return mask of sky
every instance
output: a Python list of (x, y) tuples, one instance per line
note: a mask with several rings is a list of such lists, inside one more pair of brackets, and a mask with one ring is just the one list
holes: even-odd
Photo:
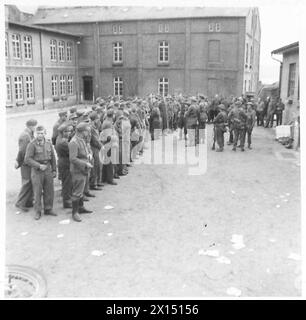
[[(103, 0), (71, 0), (64, 2), (61, 0), (34, 0), (27, 0), (25, 5), (25, 0), (6, 0), (5, 3), (10, 4), (15, 4), (21, 10), (26, 12), (35, 13), (38, 6), (72, 6), (105, 5), (122, 5), (155, 6), (214, 6), (239, 7), (256, 6), (259, 8), (261, 28), (261, 43), (260, 66), (260, 72), (259, 79), (265, 84), (270, 84), (279, 80), (279, 63), (271, 58), (271, 51), (281, 47), (300, 40), (303, 30), (306, 31), (305, 24), (302, 17), (306, 15), (305, 5), (303, 0), (279, 0), (275, 1), (259, 0), (232, 0), (228, 1), (220, 0), (210, 0), (206, 1), (196, 0), (168, 0), (167, 2), (164, 0), (147, 1), (139, 0), (115, 0), (111, 1)], [(276, 56), (276, 58), (281, 59), (281, 56)]]

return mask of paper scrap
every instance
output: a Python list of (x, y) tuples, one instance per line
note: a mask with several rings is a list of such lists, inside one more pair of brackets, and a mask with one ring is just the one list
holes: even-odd
[(202, 248), (201, 250), (199, 250), (198, 254), (201, 255), (205, 255), (213, 257), (218, 257), (219, 255), (219, 251), (217, 250), (208, 250), (204, 251)]
[(276, 239), (272, 238), (270, 238), (269, 241), (273, 243), (276, 242)]
[(236, 243), (232, 245), (234, 248), (238, 250), (243, 248), (246, 246), (242, 243)]
[(59, 234), (58, 233), (57, 238), (63, 238), (64, 236), (64, 234)]
[(104, 207), (104, 209), (109, 210), (115, 208), (112, 206), (108, 205)]
[(286, 196), (290, 196), (290, 193), (286, 193)]
[(293, 253), (291, 253), (288, 257), (288, 259), (296, 260), (297, 261), (301, 260), (301, 256), (297, 254)]
[(233, 251), (228, 251), (228, 253), (234, 255), (236, 253)]
[(276, 208), (280, 208), (280, 205), (276, 205)]
[(243, 242), (243, 235), (239, 235), (236, 234), (232, 235), (232, 237), (231, 242), (233, 243), (233, 247), (238, 250), (245, 247), (245, 244)]
[(108, 236), (112, 236), (114, 234), (112, 233), (107, 233)]
[(231, 192), (232, 194), (236, 194), (236, 193), (233, 189)]
[(22, 212), (18, 211), (17, 210), (16, 215), (18, 215)]
[(102, 223), (107, 224), (110, 222), (107, 220), (106, 220)]
[(231, 260), (224, 256), (222, 256), (216, 259), (219, 263), (230, 264), (231, 264)]
[(24, 236), (28, 234), (28, 232), (22, 232), (21, 235)]
[(69, 224), (70, 223), (70, 219), (64, 219), (66, 220), (62, 220), (58, 223), (61, 224)]
[(228, 295), (239, 296), (241, 295), (241, 290), (234, 287), (231, 287), (226, 290), (228, 291), (226, 291)]
[(106, 254), (107, 253), (99, 250), (94, 250), (90, 253), (94, 256), (102, 256)]

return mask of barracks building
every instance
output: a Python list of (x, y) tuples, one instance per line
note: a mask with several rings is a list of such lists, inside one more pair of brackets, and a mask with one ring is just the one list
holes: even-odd
[(7, 105), (14, 107), (18, 105), (38, 104), (44, 107), (53, 104), (72, 104), (84, 101), (91, 101), (100, 96), (117, 95), (126, 96), (143, 96), (150, 93), (169, 94), (191, 94), (202, 93), (211, 97), (216, 94), (229, 95), (239, 95), (249, 92), (256, 92), (259, 76), (260, 37), (261, 33), (258, 8), (160, 7), (39, 7), (34, 15), (22, 14), (15, 6), (6, 6), (6, 41)]

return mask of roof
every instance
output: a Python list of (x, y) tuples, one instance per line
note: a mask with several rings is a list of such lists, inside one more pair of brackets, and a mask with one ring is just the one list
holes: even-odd
[(156, 7), (134, 6), (78, 6), (76, 7), (39, 7), (33, 17), (28, 21), (29, 23), (40, 24), (71, 23), (85, 23), (101, 21), (115, 21), (138, 20), (174, 19), (179, 18), (217, 17), (245, 17), (248, 15), (250, 8), (242, 7), (203, 7)]
[(299, 49), (299, 42), (295, 42), (293, 43), (288, 45), (275, 50), (270, 53), (273, 54), (281, 54), (286, 53), (290, 51), (297, 50)]
[(64, 35), (69, 36), (75, 37), (79, 37), (82, 35), (78, 34), (75, 34), (68, 32), (63, 31), (51, 28), (38, 26), (29, 24), (28, 23), (24, 23), (13, 21), (8, 21), (6, 22), (10, 25), (14, 25), (19, 26), (24, 28), (28, 28), (40, 31), (50, 32)]

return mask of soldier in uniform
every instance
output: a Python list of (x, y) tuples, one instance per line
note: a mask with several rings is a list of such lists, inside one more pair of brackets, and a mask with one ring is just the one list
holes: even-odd
[(216, 140), (219, 147), (220, 148), (216, 149), (216, 152), (222, 152), (224, 149), (224, 133), (226, 132), (226, 128), (227, 116), (225, 109), (226, 110), (225, 106), (222, 104), (221, 103), (218, 107), (220, 111), (217, 115), (214, 120)]
[(22, 181), (22, 186), (17, 199), (16, 206), (23, 211), (26, 212), (28, 211), (28, 207), (33, 207), (33, 189), (31, 179), (31, 169), (24, 161), (27, 146), (34, 138), (34, 133), (37, 123), (37, 121), (33, 119), (26, 121), (26, 128), (19, 137), (18, 141), (19, 149), (17, 157), (15, 164), (16, 169), (20, 168)]
[(58, 113), (59, 117), (59, 118), (53, 127), (52, 139), (52, 143), (55, 147), (56, 141), (56, 140), (58, 133), (58, 127), (67, 120), (67, 111), (62, 111)]
[(241, 151), (245, 151), (244, 148), (246, 132), (246, 128), (247, 116), (242, 106), (239, 101), (239, 105), (238, 110), (235, 108), (230, 112), (233, 112), (234, 134), (234, 145), (232, 150), (236, 152), (237, 142), (238, 144), (238, 139), (240, 139), (240, 143), (239, 147), (241, 148)]
[(53, 212), (54, 188), (53, 180), (56, 176), (56, 159), (51, 141), (45, 139), (46, 131), (43, 126), (37, 126), (36, 131), (36, 138), (31, 142), (29, 144), (26, 151), (25, 159), (25, 163), (31, 167), (31, 178), (33, 187), (35, 203), (34, 207), (36, 212), (35, 218), (36, 220), (40, 219), (42, 207), (41, 200), (43, 195), (44, 209), (44, 214), (49, 215), (56, 216), (57, 214)]
[(198, 119), (199, 127), (199, 139), (198, 143), (204, 143), (205, 139), (205, 133), (206, 123), (208, 118), (206, 108), (205, 102), (201, 101), (199, 107), (199, 115)]
[(83, 200), (86, 181), (88, 176), (89, 170), (93, 167), (90, 162), (89, 157), (90, 153), (88, 149), (87, 139), (89, 135), (91, 130), (90, 126), (86, 123), (79, 123), (76, 128), (76, 133), (75, 135), (68, 144), (69, 150), (70, 170), (72, 178), (72, 219), (77, 222), (82, 222), (79, 214), (86, 213), (91, 213), (92, 211), (85, 209)]
[(248, 148), (251, 149), (252, 149), (251, 145), (252, 141), (251, 142), (252, 131), (256, 121), (256, 113), (254, 109), (253, 110), (253, 105), (250, 101), (248, 104), (247, 102), (247, 119), (246, 128), (247, 136)]
[(193, 98), (192, 102), (185, 115), (187, 132), (188, 136), (189, 144), (189, 146), (194, 146), (196, 142), (196, 134), (198, 123), (198, 114), (196, 105), (194, 100)]
[(285, 107), (284, 103), (283, 103), (281, 98), (279, 98), (276, 104), (276, 111), (275, 109), (276, 117), (276, 124), (277, 126), (282, 125), (282, 118), (283, 112), (285, 108)]
[(159, 108), (155, 106), (154, 105), (150, 115), (149, 121), (150, 127), (151, 139), (154, 140), (159, 138), (159, 132), (161, 129), (161, 117)]
[(58, 159), (58, 168), (59, 176), (61, 177), (62, 189), (61, 196), (62, 194), (63, 206), (65, 208), (72, 208), (71, 196), (72, 194), (72, 182), (70, 170), (69, 151), (68, 143), (70, 138), (73, 131), (73, 127), (71, 123), (67, 122), (62, 124), (58, 129), (59, 133), (56, 142), (55, 148), (57, 153)]

